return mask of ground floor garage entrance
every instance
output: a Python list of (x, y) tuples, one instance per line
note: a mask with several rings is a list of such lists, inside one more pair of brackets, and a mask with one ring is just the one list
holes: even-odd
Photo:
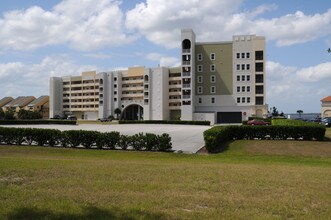
[(220, 124), (225, 124), (238, 123), (242, 123), (242, 113), (240, 112), (217, 112), (217, 123)]

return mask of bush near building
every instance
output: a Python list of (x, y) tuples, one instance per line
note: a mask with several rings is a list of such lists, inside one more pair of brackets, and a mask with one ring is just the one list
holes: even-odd
[(147, 133), (145, 134), (141, 133), (130, 136), (126, 135), (120, 135), (120, 133), (115, 131), (104, 133), (95, 131), (73, 130), (62, 131), (55, 129), (18, 128), (10, 128), (0, 127), (0, 144), (9, 145), (20, 145), (25, 144), (29, 145), (46, 146), (52, 147), (57, 146), (75, 148), (82, 148), (89, 149), (93, 148), (98, 149), (121, 149), (125, 150), (129, 148), (134, 150), (161, 151), (170, 151), (172, 148), (171, 137), (166, 133), (159, 135)]
[(326, 129), (324, 126), (311, 123), (299, 124), (292, 124), (286, 120), (276, 120), (278, 124), (290, 123), (286, 125), (259, 126), (224, 126), (226, 127), (216, 126), (203, 132), (204, 136), (205, 146), (208, 152), (223, 152), (226, 148), (226, 143), (232, 140), (244, 140), (242, 139), (250, 140), (255, 139), (286, 140), (316, 140), (320, 141), (324, 140)]

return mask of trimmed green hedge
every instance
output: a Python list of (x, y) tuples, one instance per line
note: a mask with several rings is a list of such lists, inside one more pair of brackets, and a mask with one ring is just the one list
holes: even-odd
[(204, 131), (204, 136), (205, 146), (208, 152), (220, 152), (225, 150), (225, 146), (226, 142), (233, 140), (240, 140), (244, 139), (249, 140), (258, 138), (259, 139), (284, 140), (290, 139), (299, 140), (299, 139), (306, 140), (315, 140), (322, 141), (324, 138), (326, 130), (324, 126), (319, 125), (309, 126), (302, 126), (294, 125), (288, 126), (276, 125), (271, 126), (216, 126), (208, 130)]
[(166, 133), (159, 135), (148, 133), (145, 134), (141, 133), (130, 136), (126, 135), (120, 135), (120, 133), (115, 131), (103, 133), (95, 131), (77, 130), (72, 130), (62, 131), (55, 129), (20, 128), (14, 128), (0, 127), (0, 144), (9, 145), (20, 145), (25, 144), (29, 145), (48, 146), (52, 147), (56, 146), (76, 148), (84, 148), (88, 149), (92, 148), (105, 149), (122, 149), (124, 150), (130, 147), (134, 150), (163, 151), (170, 151), (172, 148), (171, 137)]
[(120, 119), (119, 124), (181, 124), (198, 125), (210, 125), (210, 121), (189, 121), (171, 120), (121, 120)]
[(53, 119), (55, 120), (0, 120), (0, 125), (9, 125), (16, 124), (14, 125), (21, 124), (62, 124), (71, 125), (75, 125), (78, 123), (74, 120), (57, 120)]

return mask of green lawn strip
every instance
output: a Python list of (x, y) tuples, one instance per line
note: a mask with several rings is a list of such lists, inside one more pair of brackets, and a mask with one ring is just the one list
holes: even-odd
[(331, 198), (329, 187), (331, 180), (331, 168), (329, 158), (285, 156), (250, 155), (246, 152), (247, 142), (233, 142), (225, 153), (214, 155), (183, 155), (167, 153), (64, 149), (35, 147), (0, 146), (0, 219), (13, 218), (37, 219), (35, 218), (61, 219), (65, 218), (76, 219), (106, 218), (127, 219), (213, 219), (228, 218), (232, 219), (263, 218), (282, 219), (286, 218), (305, 219), (326, 219), (331, 213), (329, 205)]

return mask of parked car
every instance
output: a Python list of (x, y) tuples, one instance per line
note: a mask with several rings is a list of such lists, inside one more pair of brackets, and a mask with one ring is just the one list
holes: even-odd
[(73, 115), (69, 115), (68, 117), (67, 115), (67, 120), (77, 120), (77, 117)]
[(322, 119), (321, 124), (326, 126), (327, 127), (331, 127), (331, 118), (327, 117), (329, 118), (326, 118)]
[(100, 122), (109, 122), (113, 120), (110, 118), (100, 118), (100, 120), (99, 118)]
[(249, 121), (248, 120), (247, 125), (265, 125), (266, 126), (272, 124), (269, 122), (261, 120), (254, 119)]

